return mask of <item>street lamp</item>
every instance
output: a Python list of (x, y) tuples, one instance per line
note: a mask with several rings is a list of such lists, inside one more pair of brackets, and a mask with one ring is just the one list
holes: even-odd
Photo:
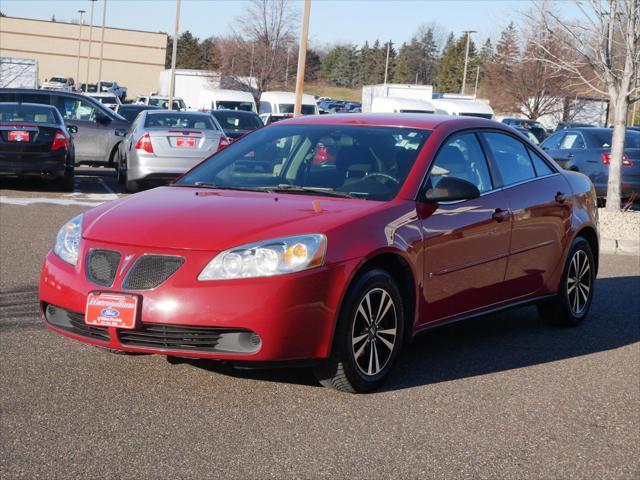
[(176, 10), (175, 27), (172, 48), (171, 73), (170, 77), (169, 96), (168, 109), (173, 111), (173, 104), (175, 85), (175, 74), (177, 51), (177, 47), (179, 27), (181, 0), (176, 0)]
[(100, 52), (99, 65), (98, 75), (97, 90), (98, 93), (101, 93), (102, 64), (103, 62), (104, 39), (106, 18), (107, 0), (104, 0), (103, 5), (102, 25), (101, 34)]
[(90, 23), (87, 54), (87, 65), (85, 87), (88, 93), (89, 76), (90, 68), (91, 52), (92, 36), (92, 31), (94, 15), (94, 7), (96, 0), (90, 0), (91, 4)]
[(78, 40), (77, 66), (76, 76), (75, 77), (76, 81), (79, 81), (80, 69), (80, 54), (81, 50), (82, 30), (83, 21), (85, 10), (77, 10), (80, 15), (79, 31)]
[(467, 73), (468, 59), (470, 40), (470, 34), (473, 33), (477, 33), (477, 31), (469, 30), (465, 31), (463, 31), (467, 38), (466, 42), (466, 46), (464, 66), (462, 84), (460, 93), (463, 94), (465, 93), (465, 88)]

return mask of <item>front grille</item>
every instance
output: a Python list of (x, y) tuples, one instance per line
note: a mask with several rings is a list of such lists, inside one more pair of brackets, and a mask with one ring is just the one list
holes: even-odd
[(111, 250), (93, 249), (87, 254), (86, 269), (86, 273), (88, 280), (97, 285), (105, 287), (111, 287), (114, 281), (121, 256), (119, 252)]
[(66, 331), (86, 337), (106, 342), (110, 341), (107, 327), (103, 327), (87, 325), (84, 320), (84, 314), (63, 309), (50, 304), (49, 305), (43, 304), (46, 320), (51, 324)]
[(142, 255), (131, 268), (123, 284), (123, 288), (129, 290), (146, 290), (154, 288), (158, 286), (165, 281), (179, 269), (184, 264), (185, 259), (177, 256), (155, 255)]

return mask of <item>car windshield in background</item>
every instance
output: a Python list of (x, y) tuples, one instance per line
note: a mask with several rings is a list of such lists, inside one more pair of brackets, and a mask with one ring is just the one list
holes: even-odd
[(110, 88), (114, 85), (113, 84), (112, 82), (103, 82), (105, 81), (101, 82), (101, 86), (103, 87)]
[(49, 81), (51, 82), (60, 83), (66, 83), (67, 81), (67, 79), (62, 77), (51, 77)]
[(264, 125), (262, 123), (258, 117), (253, 115), (239, 114), (234, 113), (234, 111), (215, 111), (213, 114), (224, 130), (254, 130)]
[[(148, 105), (158, 106), (165, 109), (168, 108), (169, 103), (168, 99), (160, 98), (149, 98)], [(179, 99), (173, 101), (173, 109), (178, 110), (186, 109), (186, 106), (183, 100)]]
[(217, 130), (217, 129), (210, 115), (195, 113), (184, 113), (154, 112), (148, 114), (145, 120), (145, 128), (167, 128), (190, 129)]
[[(611, 147), (611, 145), (613, 130), (609, 129), (610, 130), (590, 130), (589, 133), (591, 133), (600, 147), (601, 148), (607, 148)], [(640, 132), (631, 131), (627, 131), (625, 137), (625, 149), (630, 148), (640, 148)]]
[(244, 190), (248, 189), (331, 196), (349, 196), (373, 200), (389, 200), (395, 197), (410, 171), (421, 148), (430, 133), (424, 130), (390, 127), (319, 125), (284, 125), (265, 128), (226, 148), (181, 178), (175, 185), (197, 185), (206, 187)]
[[(279, 104), (279, 109), (280, 113), (294, 113), (294, 104)], [(312, 105), (301, 105), (301, 113), (304, 115), (311, 115), (315, 114), (315, 107)]]
[(61, 124), (62, 120), (58, 117), (57, 113), (54, 109), (50, 108), (20, 104), (0, 104), (0, 123), (18, 123), (41, 124)]
[(117, 100), (115, 96), (101, 96), (99, 97), (94, 97), (95, 99), (104, 104), (116, 104)]
[(218, 101), (216, 102), (218, 109), (239, 110), (253, 112), (254, 108), (253, 103), (249, 102), (233, 101)]
[(133, 121), (141, 111), (146, 110), (143, 108), (139, 108), (123, 105), (119, 107), (118, 113), (128, 121), (133, 123)]

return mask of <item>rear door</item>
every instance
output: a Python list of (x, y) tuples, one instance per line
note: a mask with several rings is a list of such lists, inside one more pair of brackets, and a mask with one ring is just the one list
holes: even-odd
[(562, 268), (562, 257), (570, 226), (571, 198), (571, 191), (567, 181), (555, 168), (533, 149), (517, 138), (505, 132), (490, 131), (481, 133), (484, 144), (499, 175), (513, 216), (513, 224), (508, 264), (504, 282), (505, 293), (511, 300), (536, 293), (549, 293), (548, 280), (558, 268)]
[(106, 154), (108, 136), (104, 133), (108, 133), (112, 136), (112, 128), (100, 124), (96, 122), (96, 118), (97, 108), (88, 101), (69, 96), (57, 95), (53, 95), (53, 104), (58, 108), (67, 126), (77, 126), (78, 130), (74, 137), (76, 163), (83, 161), (103, 161)]
[(422, 220), (425, 275), (423, 293), (427, 306), (424, 322), (440, 321), (500, 302), (505, 298), (503, 284), (508, 259), (511, 230), (511, 217), (507, 197), (491, 174), (482, 148), (476, 133), (471, 132), (450, 136), (441, 147), (435, 159), (425, 188), (434, 188), (442, 177), (449, 176), (460, 178), (475, 184), (481, 193), (479, 198), (458, 202), (422, 205), (420, 209), (425, 212)]

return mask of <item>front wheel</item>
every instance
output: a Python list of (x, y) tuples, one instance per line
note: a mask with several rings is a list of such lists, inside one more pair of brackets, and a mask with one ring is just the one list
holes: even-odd
[(353, 393), (362, 393), (371, 391), (380, 387), (393, 367), (401, 348), (404, 334), (404, 309), (401, 296), (396, 283), (386, 270), (372, 269), (360, 276), (348, 290), (334, 335), (334, 346), (331, 357), (314, 369), (314, 373), (322, 385), (341, 391)]
[(593, 298), (595, 279), (595, 261), (590, 245), (583, 237), (577, 237), (573, 243), (565, 265), (564, 271), (559, 290), (555, 297), (538, 305), (539, 312), (543, 319), (549, 323), (571, 326), (578, 326), (587, 315)]

